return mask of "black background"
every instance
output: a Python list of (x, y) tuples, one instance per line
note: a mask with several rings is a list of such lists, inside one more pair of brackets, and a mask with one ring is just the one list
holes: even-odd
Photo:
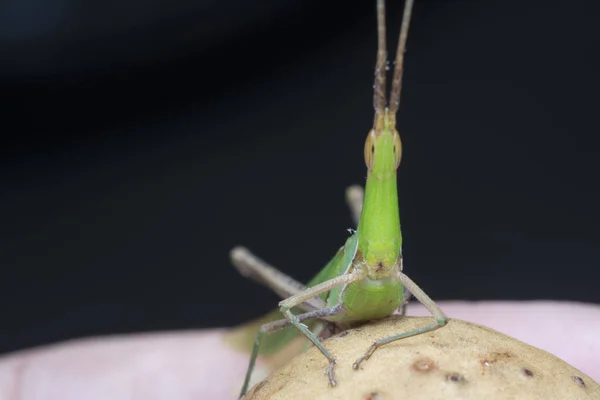
[[(228, 262), (228, 250), (243, 243), (262, 257), (302, 281), (311, 277), (345, 240), (351, 221), (343, 200), (345, 186), (364, 182), (363, 143), (372, 122), (372, 77), (376, 45), (374, 1), (269, 0), (260, 2), (192, 0), (143, 2), (11, 0), (0, 7), (0, 80), (2, 87), (0, 184), (0, 352), (76, 337), (112, 333), (234, 325), (274, 307), (276, 296), (239, 276)], [(594, 1), (417, 1), (410, 31), (399, 125), (405, 147), (399, 183), (406, 272), (435, 299), (562, 299), (600, 303), (600, 241), (598, 119), (600, 30)], [(395, 48), (402, 4), (393, 0), (388, 9), (390, 52)]]

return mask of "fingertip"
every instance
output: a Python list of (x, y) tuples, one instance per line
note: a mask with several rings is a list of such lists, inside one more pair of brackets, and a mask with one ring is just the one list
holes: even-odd
[(247, 361), (246, 356), (230, 348), (224, 341), (224, 330), (201, 332), (136, 335), (84, 340), (61, 344), (16, 354), (0, 359), (0, 398), (26, 400), (38, 399), (77, 400), (84, 398), (88, 400), (110, 399), (115, 400), (136, 398), (151, 399), (182, 399), (191, 398), (236, 399)]

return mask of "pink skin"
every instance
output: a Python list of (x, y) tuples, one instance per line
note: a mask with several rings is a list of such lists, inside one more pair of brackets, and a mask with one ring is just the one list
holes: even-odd
[[(185, 333), (181, 332), (131, 335), (79, 340), (25, 351), (0, 357), (0, 399), (7, 400), (135, 400), (149, 400), (234, 399), (247, 366), (248, 356), (233, 351), (222, 342), (223, 328)], [(440, 306), (449, 316), (485, 325), (555, 354), (600, 383), (600, 305), (560, 302), (541, 302), (441, 302)], [(411, 304), (410, 315), (429, 315), (426, 311), (415, 304)]]

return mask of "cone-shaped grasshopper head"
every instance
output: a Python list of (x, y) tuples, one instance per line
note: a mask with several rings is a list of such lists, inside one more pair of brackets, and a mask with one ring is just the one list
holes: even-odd
[(402, 241), (399, 216), (396, 177), (396, 171), (401, 161), (402, 147), (400, 137), (393, 123), (393, 118), (388, 118), (388, 112), (378, 116), (375, 126), (369, 133), (365, 143), (364, 154), (368, 173), (362, 213), (358, 229), (360, 252), (371, 279), (380, 279), (388, 273), (392, 266), (399, 264)]

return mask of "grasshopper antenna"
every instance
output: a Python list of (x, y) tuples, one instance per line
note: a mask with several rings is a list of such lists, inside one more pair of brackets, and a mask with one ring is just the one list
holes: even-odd
[(375, 72), (374, 94), (373, 103), (376, 114), (376, 118), (384, 115), (386, 106), (386, 77), (387, 61), (386, 38), (385, 11), (385, 0), (377, 0), (377, 15), (378, 37), (378, 48)]
[[(396, 56), (392, 85), (389, 104), (389, 112), (393, 115), (395, 115), (399, 107), (402, 84), (402, 79), (404, 55), (406, 48), (406, 44), (413, 5), (413, 0), (405, 0), (403, 16)], [(379, 9), (379, 3), (384, 2), (379, 0), (378, 7)]]

